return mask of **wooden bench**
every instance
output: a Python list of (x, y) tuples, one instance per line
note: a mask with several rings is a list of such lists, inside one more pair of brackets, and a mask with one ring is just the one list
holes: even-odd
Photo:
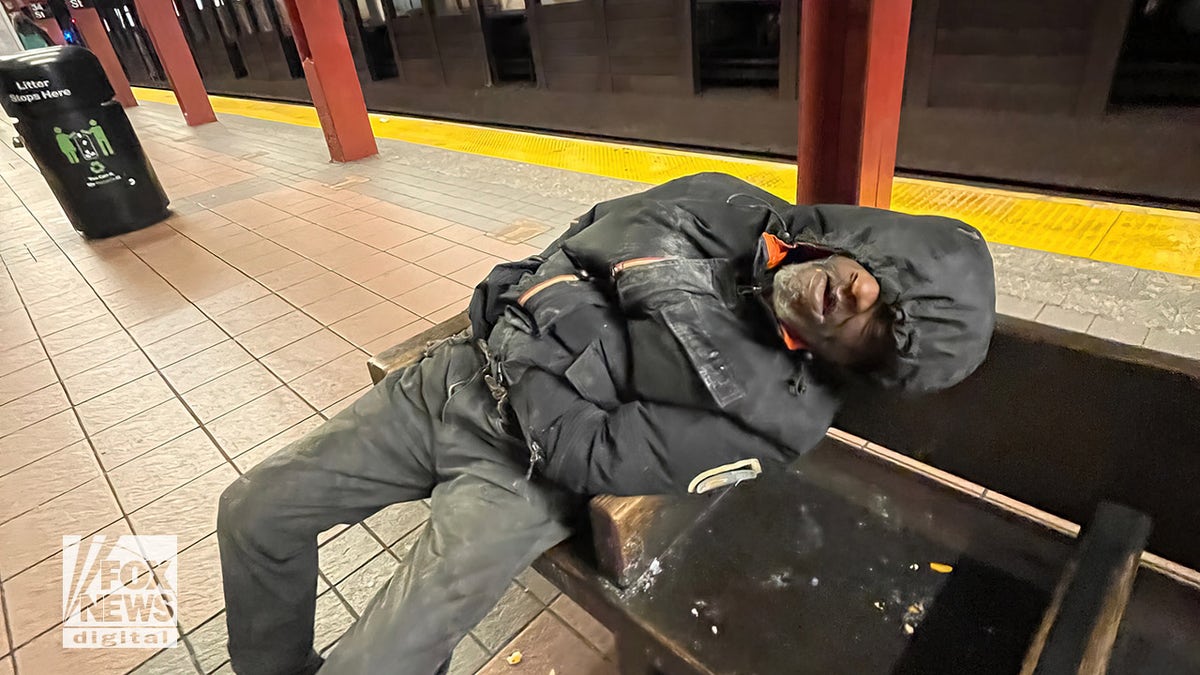
[[(984, 488), (916, 460), (922, 448), (909, 446), (902, 455), (837, 431), (788, 471), (769, 472), (752, 483), (705, 497), (595, 497), (589, 502), (590, 529), (546, 553), (534, 566), (617, 635), (622, 673), (1007, 673), (1200, 672), (1200, 574), (1143, 553), (1150, 519), (1134, 510), (1093, 501), (1086, 536), (1077, 541), (1070, 524), (1008, 498), (984, 496)], [(1036, 360), (1039, 370), (1061, 378), (1071, 375), (1056, 359), (1075, 363), (1081, 349), (1077, 339), (1004, 318), (994, 351), (1001, 362), (1032, 357), (1019, 351), (1056, 340), (1070, 347)], [(458, 316), (369, 360), (373, 380), (420, 357), (428, 343), (470, 328), (465, 316)], [(938, 413), (917, 403), (899, 404), (863, 394), (842, 417), (865, 428), (880, 424), (881, 436), (888, 435), (886, 406), (917, 418)], [(1190, 366), (1139, 352), (1116, 360), (1127, 377), (1155, 378)], [(967, 456), (996, 451), (992, 437), (959, 433), (956, 448), (929, 442), (940, 453)], [(992, 426), (964, 416), (954, 428)], [(1113, 360), (1109, 344), (1083, 346)], [(916, 418), (899, 422), (917, 437)], [(987, 394), (996, 414), (1004, 412), (993, 394)], [(954, 421), (928, 425), (943, 431)], [(1154, 372), (1130, 370), (1130, 362)]]

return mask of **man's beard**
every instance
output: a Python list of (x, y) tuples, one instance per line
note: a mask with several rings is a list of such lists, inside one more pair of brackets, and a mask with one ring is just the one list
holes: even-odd
[(788, 266), (779, 270), (773, 278), (770, 296), (770, 304), (776, 319), (792, 327), (801, 325), (805, 323), (800, 315), (796, 300), (803, 291), (799, 270), (794, 266)]

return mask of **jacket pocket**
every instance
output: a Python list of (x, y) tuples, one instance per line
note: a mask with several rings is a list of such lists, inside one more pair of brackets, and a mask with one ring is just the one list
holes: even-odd
[(529, 298), (519, 310), (529, 318), (534, 334), (545, 334), (564, 318), (586, 307), (603, 307), (606, 303), (603, 294), (589, 281), (577, 278), (564, 280), (547, 287)]
[(659, 312), (664, 323), (676, 340), (705, 388), (719, 408), (724, 409), (746, 396), (745, 388), (737, 380), (727, 360), (707, 334), (708, 326), (720, 326), (706, 321), (702, 309), (693, 297), (663, 307)]
[(592, 341), (565, 371), (564, 376), (574, 389), (586, 400), (606, 410), (615, 408), (620, 402), (614, 380), (610, 372), (599, 341)]
[(698, 296), (722, 300), (723, 296), (721, 280), (728, 268), (728, 261), (720, 259), (708, 259), (698, 260), (677, 258), (657, 261), (628, 268), (615, 277), (620, 304), (626, 311), (645, 312), (678, 302), (683, 298)]
[(746, 390), (736, 378), (727, 358), (715, 345), (708, 331), (723, 329), (719, 323), (707, 322), (695, 299), (683, 297), (648, 318), (631, 320), (628, 324), (633, 388), (637, 395), (647, 400), (694, 408), (722, 411), (746, 396)]

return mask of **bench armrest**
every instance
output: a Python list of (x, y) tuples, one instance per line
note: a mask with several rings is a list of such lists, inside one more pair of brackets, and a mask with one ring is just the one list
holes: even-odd
[(465, 311), (432, 327), (370, 358), (368, 362), (368, 367), (373, 385), (382, 380), (388, 373), (415, 362), (422, 356), (429, 344), (450, 337), (470, 328), (470, 321)]
[(1151, 529), (1151, 520), (1145, 514), (1112, 502), (1101, 502), (1077, 545), (1075, 557), (1068, 562), (1027, 653), (1020, 675), (1041, 675), (1070, 672), (1080, 675), (1103, 675), (1108, 672), (1109, 662), (1125, 610), (1132, 594), (1133, 585)]
[(589, 516), (597, 570), (607, 579), (620, 588), (628, 588), (634, 585), (648, 572), (652, 573), (656, 563), (672, 544), (694, 524), (704, 511), (718, 500), (720, 495), (656, 496), (621, 497), (610, 495), (597, 495), (589, 501)]

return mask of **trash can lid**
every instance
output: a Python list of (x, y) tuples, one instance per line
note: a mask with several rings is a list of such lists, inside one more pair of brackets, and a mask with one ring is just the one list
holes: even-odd
[(9, 115), (17, 118), (38, 117), (66, 108), (75, 108), (98, 105), (112, 99), (115, 95), (97, 58), (86, 48), (75, 46), (57, 46), (25, 51), (15, 55), (0, 57), (0, 104)]

